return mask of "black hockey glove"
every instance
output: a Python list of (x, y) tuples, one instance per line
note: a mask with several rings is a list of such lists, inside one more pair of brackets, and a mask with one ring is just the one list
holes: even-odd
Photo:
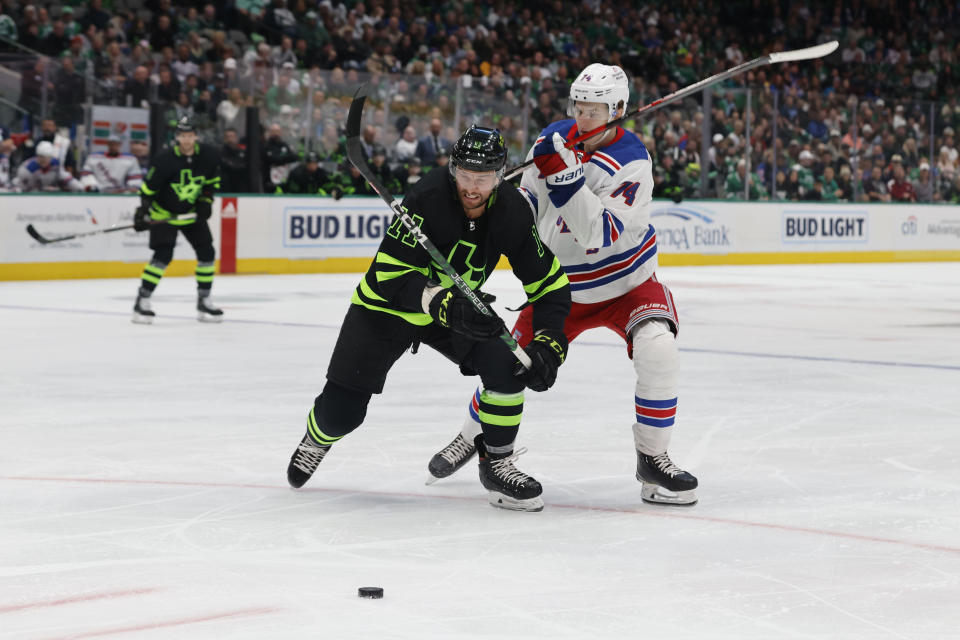
[(565, 359), (567, 351), (568, 342), (566, 336), (561, 332), (541, 331), (524, 349), (532, 362), (531, 369), (526, 369), (523, 365), (518, 363), (515, 374), (531, 390), (539, 392), (546, 391), (555, 383), (558, 369)]
[[(476, 341), (483, 341), (495, 337), (505, 330), (503, 322), (496, 314), (486, 315), (479, 312), (470, 300), (457, 289), (441, 289), (429, 302), (429, 315), (440, 325), (456, 333)], [(479, 293), (480, 297), (486, 301), (487, 294)]]
[(133, 222), (133, 229), (138, 232), (149, 229), (151, 217), (149, 211), (149, 203), (143, 203), (137, 210), (134, 215)]
[(212, 202), (204, 197), (201, 196), (196, 202), (196, 212), (197, 220), (204, 221), (210, 219), (212, 212)]

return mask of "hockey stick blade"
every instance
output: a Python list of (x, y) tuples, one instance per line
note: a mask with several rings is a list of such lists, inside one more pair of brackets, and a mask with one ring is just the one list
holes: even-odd
[(780, 52), (769, 54), (770, 62), (772, 64), (783, 62), (813, 59), (824, 57), (832, 53), (837, 49), (839, 45), (838, 41), (834, 40), (823, 44), (797, 50)]
[[(566, 142), (565, 147), (569, 149), (586, 140), (623, 124), (629, 119), (650, 113), (713, 85), (741, 74), (755, 67), (783, 62), (813, 59), (823, 57), (835, 51), (839, 45), (837, 40), (803, 49), (773, 53), (761, 56), (699, 81), (626, 114), (613, 121), (577, 136)], [(531, 159), (507, 171), (504, 179), (509, 180), (518, 175), (535, 161)]]
[(32, 223), (27, 225), (26, 230), (27, 232), (33, 239), (42, 244), (49, 244), (52, 240), (46, 238), (41, 235), (35, 228)]
[[(460, 292), (470, 300), (476, 310), (484, 314), (496, 317), (494, 311), (487, 306), (439, 251), (407, 212), (374, 175), (364, 157), (359, 138), (363, 107), (367, 96), (365, 83), (356, 91), (348, 113), (346, 129), (346, 143), (347, 157), (386, 204), (393, 210), (407, 230), (427, 252), (431, 258), (453, 282)], [(525, 351), (516, 341), (501, 320), (502, 331), (499, 337), (511, 350), (516, 358), (525, 368), (530, 369), (532, 362)]]

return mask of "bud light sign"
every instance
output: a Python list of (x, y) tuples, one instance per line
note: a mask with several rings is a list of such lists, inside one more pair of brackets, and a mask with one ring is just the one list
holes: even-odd
[(785, 244), (806, 243), (816, 244), (825, 243), (864, 243), (868, 241), (869, 222), (868, 211), (851, 211), (807, 210), (805, 211), (785, 211), (782, 215), (782, 240)]
[(335, 209), (328, 207), (313, 207), (292, 206), (283, 208), (283, 244), (287, 247), (350, 247), (369, 246), (376, 247), (380, 242), (393, 217), (389, 211), (383, 207), (359, 207), (339, 206)]

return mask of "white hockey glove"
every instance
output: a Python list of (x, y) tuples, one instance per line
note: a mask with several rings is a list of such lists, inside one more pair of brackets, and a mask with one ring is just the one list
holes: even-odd
[(555, 207), (563, 207), (584, 183), (583, 167), (577, 152), (566, 148), (564, 138), (558, 133), (554, 133), (552, 138), (543, 140), (534, 147), (534, 160), (545, 181), (551, 201)]

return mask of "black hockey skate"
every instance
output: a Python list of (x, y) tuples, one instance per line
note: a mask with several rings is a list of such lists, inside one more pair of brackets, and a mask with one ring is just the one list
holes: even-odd
[(331, 447), (331, 445), (318, 445), (310, 438), (309, 433), (305, 435), (290, 459), (287, 471), (288, 483), (294, 488), (301, 488), (313, 474)]
[(487, 452), (483, 443), (483, 435), (478, 435), (474, 442), (479, 456), (479, 474), (481, 483), (489, 492), (488, 499), (491, 505), (501, 508), (522, 511), (541, 511), (544, 505), (541, 497), (542, 487), (539, 482), (516, 468), (513, 463), (526, 449), (522, 448), (513, 453), (497, 454)]
[(460, 469), (476, 454), (477, 450), (474, 443), (464, 438), (462, 434), (458, 434), (447, 446), (433, 456), (428, 465), (429, 476), (426, 482), (428, 486), (439, 479), (448, 477)]
[(151, 308), (150, 300), (149, 298), (138, 295), (133, 311), (132, 322), (139, 324), (151, 324), (155, 317), (155, 313)]
[(672, 462), (666, 452), (653, 456), (642, 453), (638, 449), (637, 454), (638, 459), (636, 474), (637, 480), (643, 483), (641, 497), (644, 502), (655, 504), (664, 504), (684, 506), (692, 506), (698, 501), (695, 490), (698, 486), (698, 481), (692, 474), (679, 468)]
[(218, 323), (223, 321), (223, 311), (212, 304), (210, 300), (209, 296), (200, 296), (197, 302), (198, 320), (201, 322)]

